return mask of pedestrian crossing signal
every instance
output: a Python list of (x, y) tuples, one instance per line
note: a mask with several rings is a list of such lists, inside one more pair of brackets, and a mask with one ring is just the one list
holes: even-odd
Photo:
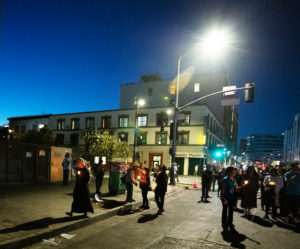
[(169, 94), (174, 95), (176, 90), (175, 85), (171, 85), (170, 87), (169, 85)]

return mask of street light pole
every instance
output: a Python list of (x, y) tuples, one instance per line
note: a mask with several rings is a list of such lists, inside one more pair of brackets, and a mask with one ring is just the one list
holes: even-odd
[(136, 106), (135, 113), (135, 118), (134, 133), (134, 141), (133, 156), (132, 162), (135, 162), (136, 158), (136, 152), (137, 136), (136, 132), (137, 126), (137, 112), (138, 106), (137, 97), (135, 97), (134, 100), (135, 108)]
[[(174, 170), (174, 166), (176, 161), (176, 155), (177, 137), (177, 120), (179, 96), (179, 92), (180, 76), (180, 72), (181, 56), (178, 56), (177, 61), (177, 79), (175, 91), (176, 93), (174, 107), (174, 116), (173, 122), (174, 124), (173, 129), (173, 133), (172, 152), (172, 162), (171, 169)], [(171, 183), (175, 184), (175, 178), (174, 174), (175, 173), (171, 174)]]

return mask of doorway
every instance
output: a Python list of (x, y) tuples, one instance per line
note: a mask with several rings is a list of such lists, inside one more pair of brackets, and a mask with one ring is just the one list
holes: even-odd
[(163, 153), (149, 153), (149, 171), (151, 172), (153, 168), (157, 166), (161, 166), (163, 161)]

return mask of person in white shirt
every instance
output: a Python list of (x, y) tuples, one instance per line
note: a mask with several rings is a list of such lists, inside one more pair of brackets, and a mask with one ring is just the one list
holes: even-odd
[(276, 170), (275, 168), (271, 168), (269, 173), (264, 179), (263, 184), (265, 187), (265, 196), (266, 202), (265, 204), (266, 206), (264, 219), (269, 219), (268, 215), (270, 208), (271, 205), (272, 207), (272, 218), (276, 218), (276, 210), (279, 205), (279, 192), (282, 187), (283, 187), (283, 183), (282, 178), (278, 175)]

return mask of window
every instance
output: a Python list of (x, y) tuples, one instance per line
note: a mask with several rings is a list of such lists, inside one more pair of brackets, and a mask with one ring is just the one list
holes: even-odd
[(63, 119), (59, 119), (61, 120), (57, 120), (57, 130), (64, 130), (65, 128), (65, 120)]
[(25, 133), (26, 131), (26, 125), (22, 125), (21, 128), (21, 133)]
[(103, 116), (101, 119), (101, 128), (104, 129), (110, 129), (111, 127), (111, 116)]
[(156, 116), (156, 126), (161, 126), (163, 122), (164, 123), (165, 123), (166, 126), (168, 123), (168, 115), (166, 113), (162, 112), (161, 113), (157, 113)]
[(129, 116), (119, 116), (119, 126), (120, 128), (129, 127)]
[(15, 133), (19, 133), (19, 126), (15, 126), (14, 131), (15, 129)]
[(148, 96), (152, 96), (153, 90), (152, 88), (148, 88)]
[(200, 83), (195, 83), (194, 86), (194, 92), (200, 92)]
[(147, 143), (147, 132), (140, 131), (137, 138), (137, 145), (146, 145)]
[(190, 123), (190, 117), (191, 113), (190, 112), (186, 112), (182, 114), (184, 114), (184, 119), (178, 120), (179, 125), (189, 125)]
[(167, 143), (167, 133), (157, 132), (156, 135), (156, 144), (161, 145), (166, 145)]
[(188, 145), (189, 141), (189, 132), (179, 132), (178, 135), (178, 144), (181, 145)]
[(70, 144), (73, 146), (77, 146), (79, 143), (79, 135), (74, 133), (75, 134), (70, 134)]
[(79, 119), (72, 119), (71, 122), (71, 129), (74, 130), (79, 130)]
[(147, 126), (147, 115), (142, 115), (138, 116), (138, 127), (143, 127)]
[(95, 118), (93, 117), (87, 117), (86, 120), (86, 129), (95, 129)]
[(64, 145), (64, 134), (56, 134), (55, 143), (55, 145)]
[(33, 124), (32, 126), (32, 130), (35, 131), (37, 130), (37, 124)]
[(119, 133), (118, 134), (118, 140), (122, 142), (128, 142), (128, 133), (126, 132), (121, 132)]

